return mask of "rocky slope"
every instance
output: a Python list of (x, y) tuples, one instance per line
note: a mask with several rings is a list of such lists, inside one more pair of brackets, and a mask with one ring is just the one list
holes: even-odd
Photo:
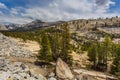
[(36, 66), (34, 62), (35, 60), (35, 59), (31, 57), (32, 52), (21, 47), (20, 45), (9, 38), (0, 33), (0, 80), (48, 80), (46, 79), (51, 80), (56, 80), (56, 79), (51, 77), (47, 77), (47, 78), (42, 75), (40, 75), (44, 73), (44, 74), (46, 73), (44, 72), (49, 73), (45, 71), (48, 70), (45, 68), (40, 68), (40, 66)]
[(28, 50), (26, 50), (21, 47), (15, 42), (11, 40), (7, 37), (0, 33), (0, 55), (3, 56), (3, 55), (6, 56), (21, 57), (30, 57), (31, 52)]
[(68, 22), (71, 32), (72, 33), (76, 33), (78, 37), (79, 36), (84, 36), (90, 38), (90, 37), (93, 38), (100, 37), (107, 33), (110, 34), (115, 34), (113, 35), (120, 34), (119, 32), (120, 28), (120, 18), (112, 17), (114, 18), (99, 19), (91, 19), (85, 20), (87, 19), (83, 20), (85, 19), (70, 21)]
[(10, 60), (3, 57), (0, 57), (0, 80), (46, 80), (46, 78), (39, 74), (40, 75), (33, 73), (35, 72), (28, 67), (28, 66), (21, 62), (16, 62), (12, 63), (8, 61)]
[(10, 40), (15, 41), (13, 42), (20, 44), (18, 45), (25, 49), (31, 51), (33, 55), (35, 55), (39, 52), (40, 48), (40, 46), (38, 42), (34, 41), (26, 40), (25, 43), (22, 39), (18, 38), (9, 37)]
[(64, 62), (60, 59), (58, 59), (55, 72), (51, 72), (47, 77), (45, 77), (39, 73), (40, 74), (35, 74), (37, 73), (26, 64), (22, 62), (10, 62), (10, 60), (9, 59), (4, 57), (0, 57), (0, 80), (117, 80), (117, 79), (111, 76), (106, 75), (106, 74), (94, 71), (90, 71), (83, 69), (75, 69), (71, 70), (65, 62)]
[(2, 25), (0, 25), (0, 30), (8, 30), (6, 26)]

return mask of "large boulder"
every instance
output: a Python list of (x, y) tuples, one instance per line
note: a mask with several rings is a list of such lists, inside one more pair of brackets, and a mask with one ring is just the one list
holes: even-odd
[(73, 79), (74, 76), (73, 75), (70, 69), (66, 63), (59, 58), (57, 61), (56, 68), (56, 74), (58, 78), (63, 79)]

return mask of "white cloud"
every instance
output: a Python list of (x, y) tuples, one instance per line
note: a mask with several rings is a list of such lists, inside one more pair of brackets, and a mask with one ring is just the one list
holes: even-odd
[(4, 15), (2, 11), (0, 11), (0, 16)]
[(0, 2), (0, 8), (3, 9), (7, 9), (7, 6), (4, 4)]
[(108, 17), (119, 15), (117, 14), (109, 14), (107, 13), (110, 7), (110, 5), (114, 5), (115, 3), (110, 0), (68, 0), (70, 1), (64, 0), (54, 0), (54, 1), (50, 3), (47, 7), (42, 7), (41, 9), (38, 5), (38, 7), (29, 8), (25, 10), (26, 12), (21, 15), (25, 17), (30, 17), (36, 19), (41, 19), (47, 21), (63, 20), (77, 19), (82, 18), (89, 18), (93, 17), (91, 18), (102, 17)]
[(96, 13), (105, 13), (109, 10), (110, 6), (111, 5), (115, 5), (115, 2), (113, 2), (110, 0), (95, 0)]
[(2, 24), (6, 23), (10, 23), (23, 24), (27, 23), (32, 21), (32, 19), (22, 17), (12, 16), (14, 15), (11, 16), (7, 15), (9, 16), (2, 14), (2, 16), (0, 16), (0, 23), (4, 23)]
[(15, 15), (19, 14), (18, 10), (16, 8), (12, 8), (10, 12), (12, 13), (10, 14), (15, 14)]
[(6, 14), (1, 11), (0, 12), (0, 24), (6, 24), (7, 23), (8, 24), (9, 23), (22, 24), (28, 23), (34, 20), (31, 19), (26, 17), (24, 17), (20, 16), (22, 12), (20, 11), (24, 9), (25, 8), (20, 7), (15, 7), (17, 8), (12, 8), (10, 9), (6, 8), (6, 10), (7, 14)]
[(60, 5), (58, 4), (54, 2), (55, 3), (50, 3), (49, 6), (52, 7), (58, 7)]
[[(8, 11), (10, 11), (10, 15), (9, 16), (4, 18), (3, 16), (0, 17), (0, 22), (2, 21), (1, 17), (2, 19), (3, 17), (3, 21), (18, 23), (24, 23), (32, 21), (34, 19), (40, 19), (45, 21), (49, 21), (64, 20), (78, 19), (83, 18), (93, 18), (104, 17), (108, 17), (119, 16), (120, 14), (116, 13), (106, 13), (109, 11), (110, 5), (115, 5), (115, 2), (113, 2), (110, 0), (68, 0), (70, 1), (66, 0), (53, 0), (53, 1), (48, 4), (49, 5), (41, 6), (35, 6), (35, 7), (31, 5), (31, 8), (30, 6), (26, 8), (20, 7), (22, 8), (15, 7), (17, 8), (13, 8)], [(21, 10), (24, 10), (24, 12), (21, 12)], [(15, 16), (18, 15), (20, 16)]]

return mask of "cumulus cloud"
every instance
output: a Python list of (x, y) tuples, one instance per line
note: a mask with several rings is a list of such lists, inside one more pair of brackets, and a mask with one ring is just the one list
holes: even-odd
[(8, 16), (4, 15), (6, 16), (0, 16), (0, 23), (3, 24), (13, 23), (18, 24), (24, 24), (29, 22), (33, 20), (32, 19), (20, 17), (12, 16)]
[(110, 7), (110, 5), (115, 5), (115, 2), (113, 2), (110, 0), (95, 0), (95, 5), (97, 14), (98, 13), (104, 13), (108, 11)]
[[(27, 4), (28, 7), (24, 8), (25, 7), (16, 7), (12, 8), (9, 10), (10, 14), (7, 18), (6, 16), (7, 19), (2, 20), (5, 21), (9, 22), (10, 19), (10, 22), (19, 23), (24, 23), (29, 22), (36, 19), (40, 19), (44, 21), (50, 21), (67, 20), (76, 19), (85, 18), (89, 18), (106, 17), (111, 17), (119, 15), (120, 14), (114, 13), (108, 13), (109, 10), (111, 5), (115, 5), (115, 2), (114, 2), (110, 0), (68, 0), (70, 1), (66, 0), (51, 0), (51, 2), (46, 3), (48, 4), (43, 3), (46, 5), (39, 6), (38, 4), (40, 4), (39, 2), (35, 4), (38, 6), (36, 6)], [(0, 21), (2, 21), (1, 19), (0, 17)], [(11, 18), (13, 19), (11, 22)]]
[(17, 9), (16, 8), (12, 8), (10, 12), (12, 13), (10, 14), (15, 14), (15, 15), (19, 14)]
[(3, 9), (7, 9), (7, 6), (4, 4), (0, 2), (0, 8)]
[(41, 19), (46, 21), (46, 20), (48, 21), (63, 20), (77, 19), (82, 18), (88, 18), (93, 17), (91, 18), (100, 17), (107, 17), (115, 15), (118, 15), (116, 14), (107, 14), (108, 11), (110, 7), (110, 5), (114, 5), (116, 3), (111, 1), (112, 0), (68, 0), (70, 1), (64, 0), (53, 0), (53, 1), (49, 3), (49, 5), (45, 7), (41, 7), (41, 9), (38, 5), (38, 7), (30, 8), (26, 9), (26, 12), (21, 15), (25, 17), (30, 17), (34, 19), (34, 18)]
[(95, 3), (99, 6), (105, 6), (111, 4), (115, 4), (115, 2), (113, 2), (110, 0), (95, 0)]

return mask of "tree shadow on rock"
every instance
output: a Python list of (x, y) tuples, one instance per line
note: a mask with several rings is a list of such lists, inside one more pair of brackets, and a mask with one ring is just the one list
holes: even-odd
[(49, 62), (37, 61), (36, 61), (33, 63), (37, 66), (41, 66), (40, 67), (44, 68), (48, 66), (52, 66)]

